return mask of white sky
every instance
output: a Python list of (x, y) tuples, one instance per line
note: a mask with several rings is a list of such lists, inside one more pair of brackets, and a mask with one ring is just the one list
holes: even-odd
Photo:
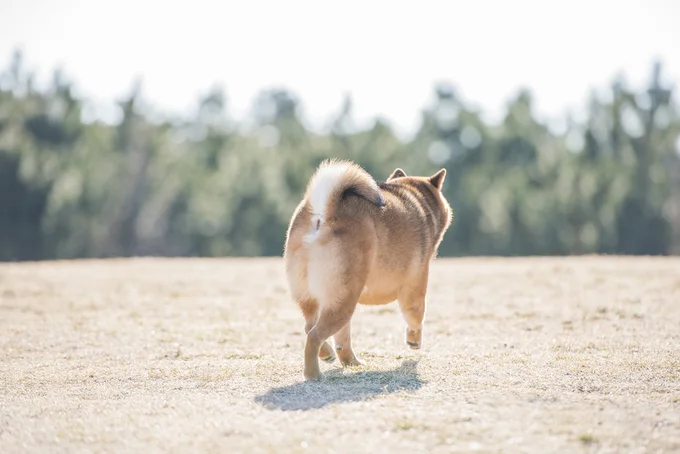
[(523, 85), (534, 92), (538, 114), (551, 118), (585, 103), (589, 88), (605, 88), (616, 74), (623, 72), (632, 84), (642, 84), (648, 79), (654, 57), (662, 59), (667, 82), (680, 82), (680, 1), (670, 0), (577, 0), (556, 2), (543, 0), (407, 1), (258, 1), (252, 0), (171, 2), (131, 0), (0, 0), (0, 61), (5, 69), (14, 48), (20, 45), (30, 66), (37, 69), (40, 80), (47, 80), (55, 66), (63, 66), (82, 94), (104, 105), (127, 93), (135, 76), (143, 76), (144, 98), (157, 107), (181, 114), (190, 114), (199, 94), (218, 82), (226, 89), (230, 111), (239, 119), (248, 112), (255, 94), (264, 87), (285, 86), (301, 96), (305, 116), (313, 125), (322, 126), (339, 110), (345, 91), (353, 95), (356, 120), (364, 125), (377, 114), (388, 118), (401, 134), (410, 133), (418, 125), (421, 109), (430, 101), (435, 81), (452, 81), (464, 98), (497, 119), (508, 99)]

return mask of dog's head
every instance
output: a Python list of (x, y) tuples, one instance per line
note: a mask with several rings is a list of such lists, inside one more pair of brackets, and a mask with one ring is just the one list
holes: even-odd
[(387, 179), (385, 183), (399, 183), (402, 178), (405, 184), (409, 180), (421, 182), (425, 182), (432, 192), (440, 201), (439, 208), (445, 211), (447, 218), (446, 229), (449, 226), (452, 220), (453, 214), (450, 206), (442, 191), (443, 184), (445, 180), (447, 172), (445, 168), (441, 169), (434, 174), (426, 177), (418, 176), (408, 176), (404, 170), (400, 168), (396, 168)]

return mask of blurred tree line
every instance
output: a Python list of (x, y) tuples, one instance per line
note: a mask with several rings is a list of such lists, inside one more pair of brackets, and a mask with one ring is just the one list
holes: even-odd
[(325, 134), (306, 129), (295, 94), (282, 90), (263, 91), (254, 105), (253, 127), (246, 130), (229, 118), (225, 93), (215, 88), (200, 99), (194, 119), (158, 120), (139, 107), (139, 88), (118, 104), (123, 119), (116, 125), (82, 119), (88, 102), (75, 96), (72, 84), (56, 72), (50, 87), (39, 91), (17, 52), (8, 69), (0, 72), (0, 260), (18, 260), (145, 255), (194, 256), (240, 256), (281, 255), (287, 223), (315, 167), (326, 157), (352, 158), (381, 181), (398, 165), (411, 174), (429, 174), (444, 166), (449, 171), (444, 190), (454, 210), (454, 222), (440, 248), (440, 256), (610, 253), (631, 254), (676, 254), (680, 252), (680, 119), (670, 88), (660, 84), (660, 65), (653, 68), (648, 89), (634, 90), (618, 79), (611, 85), (610, 96), (592, 96), (585, 121), (567, 118), (562, 128), (549, 127), (533, 115), (531, 94), (522, 90), (507, 106), (507, 112), (500, 125), (484, 122), (481, 113), (464, 104), (450, 85), (435, 86), (436, 102), (423, 112), (422, 125), (411, 141), (401, 141), (380, 118), (368, 131), (352, 128), (352, 103), (349, 97)]

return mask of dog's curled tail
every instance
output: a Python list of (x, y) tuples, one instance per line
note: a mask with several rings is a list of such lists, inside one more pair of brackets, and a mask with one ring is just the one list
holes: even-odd
[(379, 207), (385, 206), (385, 201), (376, 182), (368, 173), (355, 163), (338, 160), (325, 160), (319, 167), (310, 180), (307, 190), (307, 198), (312, 215), (312, 223), (317, 229), (329, 219), (335, 216), (338, 205), (345, 194), (351, 193), (363, 198)]

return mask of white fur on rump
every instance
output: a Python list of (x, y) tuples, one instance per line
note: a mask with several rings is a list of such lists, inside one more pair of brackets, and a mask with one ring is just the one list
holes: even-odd
[[(339, 162), (331, 162), (320, 168), (313, 177), (310, 184), (309, 198), (308, 202), (312, 211), (310, 232), (303, 237), (303, 242), (308, 246), (312, 245), (318, 237), (321, 226), (325, 224), (325, 219), (329, 198), (338, 184), (350, 167), (347, 163)], [(328, 277), (334, 274), (335, 263), (333, 250), (324, 248), (320, 249), (311, 248), (307, 270), (308, 293), (322, 305), (328, 305), (333, 301), (327, 294)]]

